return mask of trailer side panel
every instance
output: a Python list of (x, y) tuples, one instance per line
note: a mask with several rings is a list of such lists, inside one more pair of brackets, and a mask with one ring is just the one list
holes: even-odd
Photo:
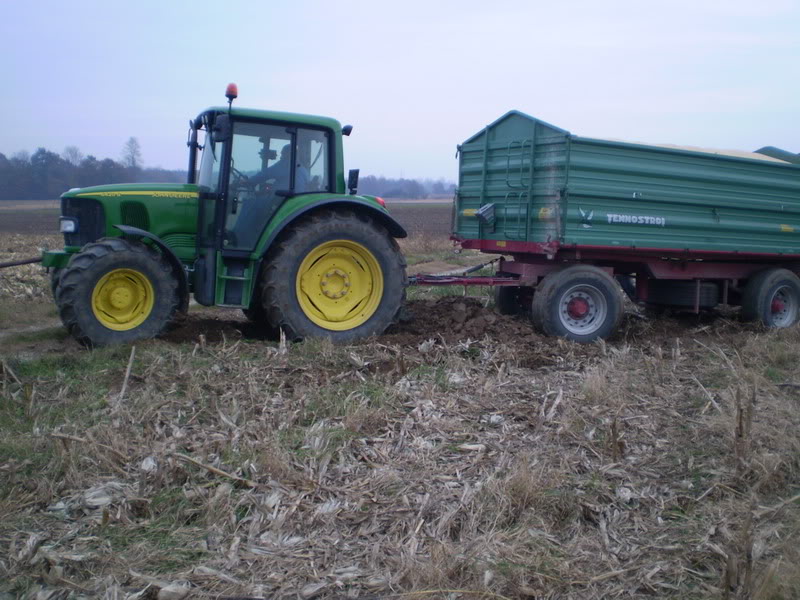
[(787, 164), (649, 146), (574, 137), (571, 145), (568, 196), (563, 207), (566, 215), (563, 243), (594, 246), (750, 253), (800, 254), (800, 168)]
[(472, 246), (489, 251), (554, 255), (557, 247), (596, 250), (660, 250), (667, 256), (714, 252), (736, 261), (740, 255), (800, 255), (800, 165), (682, 149), (577, 137), (523, 113), (511, 111), (470, 138), (460, 148), (459, 191), (455, 208), (454, 234)]

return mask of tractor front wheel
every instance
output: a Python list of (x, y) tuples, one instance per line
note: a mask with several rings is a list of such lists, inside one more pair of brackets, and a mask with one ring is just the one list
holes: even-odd
[(130, 342), (155, 337), (163, 331), (178, 310), (179, 304), (178, 284), (167, 261), (155, 250), (143, 244), (118, 238), (106, 238), (86, 246), (71, 258), (69, 263), (60, 274), (56, 291), (56, 301), (61, 319), (73, 337), (87, 346), (103, 346)]
[(270, 323), (284, 330), (288, 338), (294, 340), (310, 337), (328, 337), (338, 343), (346, 343), (381, 333), (391, 324), (396, 322), (405, 296), (405, 261), (395, 241), (384, 228), (368, 217), (348, 211), (321, 211), (291, 227), (266, 258), (262, 279), (261, 300)]
[(54, 267), (50, 271), (49, 275), (50, 283), (50, 287), (53, 298), (55, 300), (57, 296), (57, 290), (61, 275), (63, 271), (63, 268)]

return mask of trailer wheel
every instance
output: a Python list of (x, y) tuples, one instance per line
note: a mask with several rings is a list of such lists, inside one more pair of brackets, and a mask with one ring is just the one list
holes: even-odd
[(519, 286), (496, 286), (494, 289), (494, 295), (495, 307), (498, 312), (503, 315), (516, 315), (523, 311), (520, 303), (521, 289)]
[(548, 275), (538, 286), (534, 295), (532, 305), (532, 318), (534, 325), (548, 335), (563, 337), (574, 341), (583, 343), (610, 336), (617, 327), (622, 315), (622, 300), (618, 286), (612, 277), (596, 267), (580, 265), (571, 267)]
[(792, 272), (786, 269), (769, 269), (758, 273), (747, 282), (742, 298), (742, 316), (745, 321), (759, 321), (768, 327), (785, 328), (796, 323), (800, 314), (800, 279)]
[(286, 332), (287, 337), (294, 340), (310, 337), (328, 337), (338, 343), (348, 343), (368, 336), (381, 334), (391, 324), (397, 321), (405, 295), (406, 276), (404, 259), (396, 242), (384, 228), (365, 215), (358, 215), (351, 211), (331, 210), (317, 213), (290, 228), (265, 261), (261, 296), (269, 321)]
[(178, 283), (173, 276), (171, 266), (158, 252), (140, 243), (117, 238), (107, 238), (88, 245), (72, 257), (59, 278), (56, 301), (62, 322), (78, 341), (88, 346), (101, 346), (124, 343), (155, 337), (165, 329), (178, 310), (179, 304)]

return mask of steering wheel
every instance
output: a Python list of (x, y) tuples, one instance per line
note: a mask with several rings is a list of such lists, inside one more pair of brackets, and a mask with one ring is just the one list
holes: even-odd
[(236, 178), (233, 183), (234, 187), (245, 187), (249, 188), (254, 186), (249, 180), (248, 176), (247, 176), (231, 165), (231, 172)]

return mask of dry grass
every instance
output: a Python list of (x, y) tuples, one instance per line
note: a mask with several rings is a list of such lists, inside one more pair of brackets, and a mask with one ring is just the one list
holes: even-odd
[[(494, 314), (480, 302), (432, 300), (419, 310), (452, 316), (443, 330), (430, 318), (421, 332), (409, 329), (343, 349), (318, 340), (291, 346), (241, 339), (235, 330), (223, 329), (219, 343), (153, 341), (129, 347), (87, 351), (51, 340), (37, 352), (0, 348), (0, 595), (25, 598), (487, 598), (716, 597), (774, 599), (800, 596), (799, 424), (800, 330), (766, 332), (728, 318), (694, 320), (628, 318), (619, 337), (586, 347), (536, 335), (522, 322)], [(0, 280), (0, 310), (34, 312), (50, 304), (45, 277)], [(421, 256), (451, 251), (438, 240), (407, 241), (406, 252)], [(29, 240), (22, 245), (29, 251), (42, 242)]]
[[(526, 340), (526, 356), (512, 339), (389, 345), (376, 342), (344, 348), (317, 341), (283, 348), (245, 340), (178, 346), (156, 341), (138, 345), (127, 381), (128, 348), (20, 360), (6, 355), (0, 382), (4, 436), (0, 461), (3, 558), (0, 562), (6, 592), (31, 597), (41, 589), (87, 596), (129, 598), (144, 589), (203, 597), (388, 597), (482, 598), (655, 596), (755, 598), (792, 598), (800, 591), (796, 537), (798, 526), (798, 396), (800, 369), (789, 358), (800, 342), (797, 331), (761, 332), (721, 319), (698, 329), (684, 328), (676, 338), (664, 325), (632, 320), (622, 341), (584, 347), (540, 337)], [(549, 365), (528, 368), (533, 355)]]
[[(44, 324), (53, 326), (57, 324), (57, 314), (52, 301), (49, 285), (49, 277), (40, 264), (30, 264), (11, 268), (0, 269), (0, 334), (5, 330), (17, 329)], [(56, 248), (63, 244), (63, 237), (56, 235), (32, 235), (0, 234), (0, 262), (8, 262), (40, 256), (42, 247)], [(30, 331), (23, 335), (31, 335)]]
[(431, 260), (442, 260), (451, 258), (456, 256), (454, 243), (444, 236), (429, 234), (424, 234), (411, 237), (399, 239), (398, 242), (404, 254), (410, 260), (409, 264), (414, 264)]

